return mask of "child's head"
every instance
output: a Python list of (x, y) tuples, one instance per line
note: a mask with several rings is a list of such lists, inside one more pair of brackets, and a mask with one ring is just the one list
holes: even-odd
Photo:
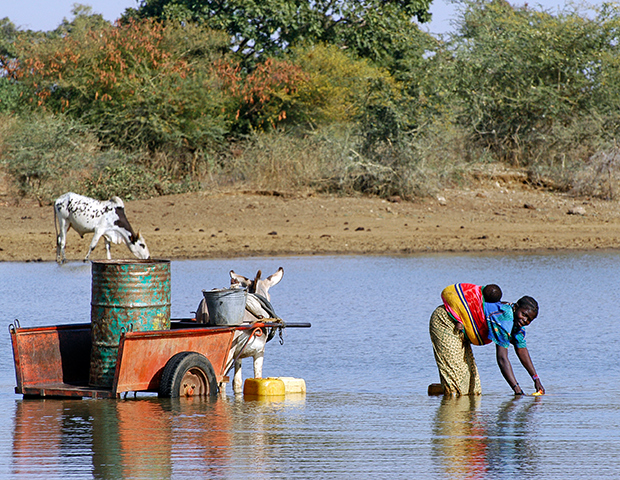
[(490, 284), (485, 286), (482, 290), (483, 297), (485, 302), (490, 303), (495, 303), (500, 302), (502, 297), (502, 293), (501, 289), (498, 285)]

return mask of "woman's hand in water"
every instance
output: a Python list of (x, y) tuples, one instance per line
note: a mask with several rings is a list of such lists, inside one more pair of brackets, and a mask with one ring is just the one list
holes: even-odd
[(545, 390), (540, 380), (538, 378), (534, 380), (534, 384), (536, 392), (540, 392), (542, 394), (546, 393), (545, 392)]

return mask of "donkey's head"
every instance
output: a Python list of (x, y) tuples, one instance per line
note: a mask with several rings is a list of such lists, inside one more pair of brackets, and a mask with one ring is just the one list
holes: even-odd
[(280, 282), (283, 276), (283, 269), (281, 266), (276, 272), (265, 279), (261, 279), (261, 270), (258, 271), (254, 279), (251, 280), (241, 275), (236, 274), (233, 270), (230, 271), (231, 285), (238, 285), (247, 289), (249, 293), (254, 293), (262, 296), (270, 300), (269, 289)]

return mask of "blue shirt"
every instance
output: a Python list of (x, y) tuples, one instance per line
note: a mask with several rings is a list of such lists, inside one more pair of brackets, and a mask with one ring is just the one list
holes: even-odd
[(511, 344), (519, 348), (526, 348), (525, 334), (525, 330), (515, 325), (513, 309), (511, 304), (497, 302), (499, 303), (484, 303), (484, 312), (489, 328), (489, 334), (488, 338), (496, 344), (507, 349)]

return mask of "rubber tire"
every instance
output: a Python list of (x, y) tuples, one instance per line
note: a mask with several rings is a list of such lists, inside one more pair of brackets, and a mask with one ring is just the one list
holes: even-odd
[(219, 391), (214, 370), (209, 360), (201, 353), (187, 351), (178, 353), (168, 360), (163, 370), (160, 381), (158, 393), (159, 397), (168, 398), (180, 398), (181, 383), (185, 375), (192, 369), (198, 370), (204, 378), (208, 387), (208, 391), (207, 396), (216, 396)]

